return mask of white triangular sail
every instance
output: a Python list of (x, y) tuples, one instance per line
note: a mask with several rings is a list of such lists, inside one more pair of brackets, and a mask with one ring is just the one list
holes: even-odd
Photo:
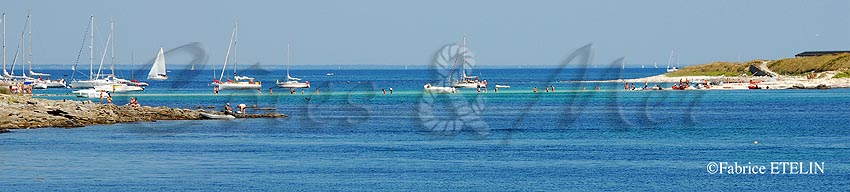
[(165, 64), (164, 48), (161, 48), (156, 58), (148, 75), (148, 79), (167, 79)]

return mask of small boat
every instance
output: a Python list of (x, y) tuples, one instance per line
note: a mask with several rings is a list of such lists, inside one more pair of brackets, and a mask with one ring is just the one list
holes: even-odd
[(512, 86), (506, 85), (495, 85), (495, 88), (509, 88)]
[(334, 76), (334, 73), (332, 72), (328, 72), (327, 74), (326, 72), (326, 76)]
[(34, 83), (33, 85), (32, 83), (33, 89), (47, 89), (48, 87), (48, 85), (43, 83)]
[(148, 75), (147, 78), (151, 80), (166, 80), (168, 79), (167, 72), (165, 66), (164, 49), (161, 47), (154, 62)]
[(101, 91), (90, 88), (92, 89), (88, 89), (76, 90), (72, 92), (76, 97), (89, 98), (105, 98), (109, 97), (109, 93), (105, 91)]
[(236, 117), (232, 115), (226, 114), (219, 114), (203, 113), (203, 112), (199, 114), (204, 118), (209, 119), (235, 119)]
[(433, 86), (429, 83), (424, 86), (424, 90), (427, 92), (433, 93), (448, 94), (456, 93), (456, 88), (452, 87)]
[(111, 84), (113, 85), (109, 85), (97, 86), (93, 88), (98, 91), (102, 91), (114, 93), (128, 92), (137, 91), (144, 91), (144, 88), (139, 86), (132, 86), (125, 84)]

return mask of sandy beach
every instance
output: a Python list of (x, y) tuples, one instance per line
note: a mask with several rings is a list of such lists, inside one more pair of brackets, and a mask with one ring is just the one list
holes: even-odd
[[(772, 89), (790, 89), (794, 88), (805, 89), (830, 88), (850, 88), (850, 78), (833, 78), (837, 72), (823, 72), (821, 78), (808, 79), (802, 76), (781, 76), (777, 77), (761, 76), (738, 76), (734, 77), (720, 76), (691, 76), (669, 77), (664, 74), (640, 78), (628, 79), (605, 80), (599, 81), (583, 81), (587, 82), (631, 83), (640, 84), (647, 82), (651, 85), (661, 83), (677, 83), (681, 81), (700, 82), (704, 80), (727, 87), (734, 88), (746, 88), (749, 84), (750, 80), (760, 82), (758, 85), (762, 87), (769, 87)], [(669, 86), (664, 87), (668, 88)]]

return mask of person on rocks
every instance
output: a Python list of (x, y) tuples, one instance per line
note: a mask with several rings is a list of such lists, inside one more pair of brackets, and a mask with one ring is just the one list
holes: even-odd
[(131, 97), (130, 99), (130, 103), (127, 105), (131, 106), (129, 107), (138, 108), (142, 106), (140, 105), (135, 97)]
[(223, 111), (227, 114), (232, 114), (233, 112), (233, 110), (231, 106), (230, 107), (230, 103), (226, 103), (225, 107), (225, 111)]

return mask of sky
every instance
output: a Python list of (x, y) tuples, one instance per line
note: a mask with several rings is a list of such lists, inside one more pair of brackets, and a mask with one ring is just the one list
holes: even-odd
[[(0, 2), (0, 11), (7, 14), (7, 51), (9, 63), (19, 40), (27, 10), (33, 12), (33, 57), (36, 64), (75, 64), (90, 15), (96, 16), (96, 52), (102, 52), (109, 29), (109, 19), (115, 20), (117, 63), (130, 63), (131, 55), (135, 63), (150, 61), (162, 45), (166, 50), (192, 42), (200, 42), (209, 57), (209, 63), (223, 63), (234, 21), (239, 21), (238, 52), (239, 63), (258, 63), (271, 66), (280, 66), (286, 62), (286, 45), (292, 43), (293, 63), (297, 65), (335, 65), (346, 67), (367, 64), (397, 66), (429, 64), (434, 52), (447, 43), (460, 41), (464, 33), (469, 36), (469, 47), (474, 53), (479, 67), (509, 67), (529, 65), (557, 65), (573, 51), (587, 44), (593, 45), (595, 63), (607, 63), (623, 56), (631, 67), (656, 62), (665, 66), (672, 50), (679, 54), (679, 62), (684, 65), (721, 61), (786, 58), (803, 51), (814, 50), (850, 50), (850, 1), (842, 0), (807, 1), (797, 0), (698, 0), (690, 1), (668, 0), (516, 0), (512, 1), (468, 0), (339, 0), (281, 1), (121, 0), (38, 1), (17, 0)], [(188, 59), (177, 56), (166, 63), (187, 63)], [(88, 49), (84, 48), (80, 62), (88, 64)]]

